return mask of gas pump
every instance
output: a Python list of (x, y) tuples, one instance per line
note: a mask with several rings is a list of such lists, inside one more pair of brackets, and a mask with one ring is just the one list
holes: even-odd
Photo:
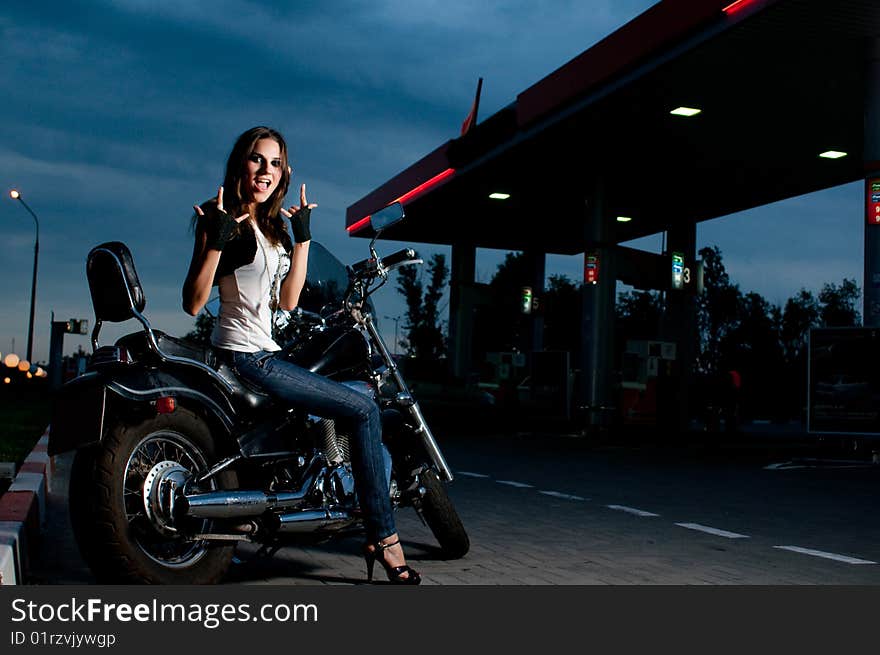
[(675, 373), (676, 353), (676, 344), (672, 342), (641, 340), (628, 340), (623, 358), (622, 377), (619, 388), (621, 421), (626, 425), (657, 425), (664, 412), (669, 410), (669, 404), (675, 401), (670, 394), (670, 384)]

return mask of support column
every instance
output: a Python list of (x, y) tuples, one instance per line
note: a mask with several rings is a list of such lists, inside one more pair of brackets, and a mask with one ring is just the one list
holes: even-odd
[(582, 290), (582, 355), (580, 385), (580, 394), (587, 428), (610, 425), (615, 407), (611, 373), (613, 364), (613, 333), (616, 295), (615, 246), (607, 241), (610, 232), (605, 214), (604, 183), (600, 178), (594, 184), (589, 197), (585, 225), (585, 266), (589, 257), (594, 256), (598, 258), (598, 279), (595, 284), (585, 283)]
[(452, 245), (448, 335), (449, 357), (452, 375), (458, 379), (465, 379), (471, 371), (473, 319), (473, 294), (469, 293), (475, 280), (475, 266), (476, 246), (468, 244), (454, 244)]
[(864, 240), (864, 274), (863, 287), (864, 291), (863, 322), (866, 327), (880, 327), (880, 221), (877, 213), (880, 203), (874, 203), (875, 185), (880, 185), (880, 39), (875, 39), (869, 44), (867, 54), (865, 82), (864, 135), (864, 159), (866, 210)]
[[(688, 291), (671, 290), (667, 291), (666, 316), (664, 322), (665, 331), (661, 336), (664, 340), (672, 340), (676, 345), (676, 359), (672, 368), (672, 379), (667, 380), (670, 385), (669, 392), (662, 395), (672, 406), (660, 411), (660, 415), (666, 418), (668, 427), (682, 431), (689, 429), (689, 415), (690, 409), (689, 396), (696, 353), (696, 297)], [(668, 251), (673, 252), (682, 252), (685, 258), (686, 266), (691, 267), (691, 275), (695, 274), (694, 265), (696, 261), (696, 224), (689, 222), (672, 226), (668, 231)]]

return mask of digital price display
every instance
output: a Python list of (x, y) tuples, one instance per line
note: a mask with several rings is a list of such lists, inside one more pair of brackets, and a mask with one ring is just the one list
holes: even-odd
[(684, 286), (684, 254), (679, 252), (672, 252), (672, 289), (681, 290)]
[(866, 180), (866, 199), (867, 203), (866, 210), (866, 220), (869, 225), (880, 225), (880, 178), (870, 178)]
[(532, 312), (533, 296), (532, 288), (527, 286), (521, 288), (521, 312), (524, 314), (529, 314)]
[(589, 254), (585, 256), (584, 277), (585, 284), (597, 284), (599, 277), (599, 258), (597, 254)]

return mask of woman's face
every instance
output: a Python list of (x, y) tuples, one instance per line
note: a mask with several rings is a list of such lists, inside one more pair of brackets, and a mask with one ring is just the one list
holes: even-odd
[(246, 196), (258, 203), (264, 203), (277, 188), (282, 178), (282, 165), (280, 144), (271, 138), (264, 138), (257, 141), (247, 159), (243, 186)]

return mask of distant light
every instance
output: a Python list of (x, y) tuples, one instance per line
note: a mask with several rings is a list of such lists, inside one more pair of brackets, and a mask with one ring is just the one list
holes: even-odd
[(504, 193), (497, 192), (489, 194), (489, 198), (492, 199), (501, 200), (505, 200), (510, 198), (510, 194)]
[(32, 379), (33, 377), (32, 373), (28, 372), (26, 374), (27, 379)]
[(16, 368), (20, 360), (19, 356), (13, 353), (9, 353), (3, 361), (7, 367), (12, 368)]
[(6, 384), (10, 384), (11, 380), (9, 377), (5, 377), (7, 378), (4, 378), (4, 383)]
[(17, 367), (19, 371), (24, 372), (28, 371), (30, 368), (30, 363), (26, 360), (20, 360)]
[(698, 108), (694, 108), (681, 106), (671, 111), (670, 114), (678, 116), (690, 117), (699, 114), (702, 110)]
[(830, 150), (819, 154), (819, 157), (830, 159), (838, 159), (847, 156), (848, 153), (839, 151)]
[(632, 217), (624, 216), (617, 216), (616, 218), (617, 222), (626, 223), (632, 221)]
[(13, 199), (18, 199), (20, 198), (20, 194), (16, 189), (12, 189), (10, 192), (10, 197)]
[(38, 366), (35, 375), (40, 378), (48, 376), (45, 370)]

